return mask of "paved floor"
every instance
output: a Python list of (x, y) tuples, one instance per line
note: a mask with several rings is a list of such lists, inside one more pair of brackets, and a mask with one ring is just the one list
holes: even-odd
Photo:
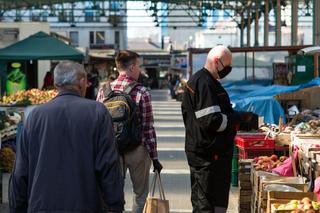
[[(184, 129), (179, 102), (170, 99), (166, 90), (155, 90), (151, 91), (155, 122), (155, 127), (157, 135), (159, 158), (164, 167), (161, 175), (165, 191), (165, 194), (170, 203), (170, 213), (187, 213), (192, 212), (192, 209), (190, 199), (190, 190), (189, 169), (186, 161), (186, 157), (184, 151)], [(230, 199), (228, 213), (234, 213), (238, 212), (238, 189), (233, 187), (230, 189)], [(0, 213), (5, 213), (9, 212), (8, 207), (7, 188), (8, 186), (9, 174), (5, 174), (3, 177), (3, 183), (4, 205), (0, 206)], [(125, 211), (129, 213), (132, 205), (132, 193), (130, 179), (127, 174), (125, 190), (126, 202)]]

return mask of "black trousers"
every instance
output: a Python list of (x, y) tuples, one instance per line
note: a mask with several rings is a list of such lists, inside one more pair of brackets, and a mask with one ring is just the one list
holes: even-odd
[[(219, 159), (212, 162), (208, 162), (205, 166), (198, 167), (194, 167), (190, 166), (191, 176), (191, 186), (192, 191), (191, 198), (193, 209), (193, 213), (213, 213), (222, 212), (217, 210), (217, 209), (223, 208), (227, 209), (228, 205), (230, 185), (231, 181), (232, 158), (225, 158), (223, 159)], [(216, 212), (214, 211), (216, 207)]]

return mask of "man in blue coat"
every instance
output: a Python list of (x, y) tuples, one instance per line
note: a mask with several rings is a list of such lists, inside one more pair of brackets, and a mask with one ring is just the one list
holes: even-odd
[(82, 65), (68, 61), (59, 63), (54, 71), (54, 79), (55, 85), (59, 92), (58, 96), (49, 102), (32, 110), (25, 122), (23, 130), (17, 143), (17, 156), (13, 172), (10, 180), (9, 191), (10, 213), (81, 213), (122, 212), (124, 204), (123, 181), (120, 168), (119, 157), (116, 147), (111, 118), (103, 104), (83, 98), (86, 92), (87, 80), (85, 71)]

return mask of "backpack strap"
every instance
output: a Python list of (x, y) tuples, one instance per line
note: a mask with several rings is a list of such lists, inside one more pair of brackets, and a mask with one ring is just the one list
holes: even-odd
[(104, 93), (104, 97), (107, 98), (112, 91), (112, 89), (110, 83), (112, 82), (108, 81), (106, 82), (102, 85), (102, 86)]
[(133, 89), (138, 85), (139, 85), (139, 83), (134, 81), (133, 81), (127, 85), (123, 91), (124, 93), (129, 94), (130, 94), (130, 93), (132, 90)]

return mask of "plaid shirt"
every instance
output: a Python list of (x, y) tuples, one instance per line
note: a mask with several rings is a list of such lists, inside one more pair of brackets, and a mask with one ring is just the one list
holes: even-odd
[[(154, 122), (151, 101), (151, 97), (149, 93), (146, 88), (141, 85), (139, 85), (132, 89), (130, 94), (132, 99), (139, 106), (137, 112), (141, 122), (143, 134), (142, 132), (142, 143), (147, 149), (149, 153), (151, 159), (157, 159), (157, 149), (156, 134), (153, 125)], [(111, 82), (111, 86), (112, 90), (118, 90), (123, 91), (129, 83), (135, 80), (122, 73), (115, 81)], [(103, 102), (104, 98), (104, 89), (100, 87), (97, 97), (97, 101)]]

